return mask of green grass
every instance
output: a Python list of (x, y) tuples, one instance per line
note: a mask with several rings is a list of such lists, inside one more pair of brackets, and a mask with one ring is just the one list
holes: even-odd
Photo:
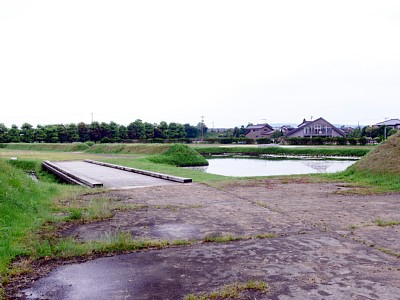
[(386, 142), (385, 142), (380, 145), (372, 151), (365, 157), (356, 163), (355, 163), (353, 167), (355, 171), (362, 173), (369, 173), (377, 175), (387, 175), (400, 176), (400, 132), (390, 137)]
[(168, 144), (94, 144), (86, 153), (109, 154), (142, 154), (149, 155), (160, 154), (165, 152), (172, 146)]
[(1, 283), (7, 274), (9, 265), (12, 260), (18, 256), (30, 254), (27, 245), (34, 237), (36, 231), (41, 227), (44, 222), (53, 218), (51, 211), (53, 197), (59, 194), (58, 188), (53, 184), (35, 182), (27, 176), (24, 172), (13, 167), (4, 161), (0, 159), (0, 271)]
[(354, 186), (358, 186), (367, 187), (365, 191), (367, 193), (372, 193), (393, 192), (400, 191), (400, 175), (388, 174), (376, 174), (366, 171), (359, 171), (352, 167), (351, 167), (344, 171), (339, 173), (333, 174), (318, 175), (322, 177), (340, 181), (352, 183)]
[(167, 164), (176, 166), (180, 167), (191, 166), (204, 166), (208, 165), (208, 161), (196, 151), (186, 145), (180, 144), (174, 144), (169, 147), (167, 151), (163, 153), (156, 156), (149, 157), (148, 159), (152, 162), (163, 164)]
[(264, 147), (222, 147), (202, 147), (192, 147), (195, 149), (202, 155), (234, 154), (253, 155), (257, 156), (260, 155), (271, 155), (294, 156), (326, 156), (355, 157), (361, 157), (367, 154), (370, 150), (370, 148), (362, 147), (276, 147), (272, 146)]
[(219, 289), (208, 294), (204, 294), (196, 295), (194, 294), (186, 295), (184, 299), (187, 300), (202, 300), (223, 299), (240, 299), (240, 295), (244, 292), (249, 290), (258, 292), (264, 294), (268, 293), (269, 287), (267, 283), (261, 281), (255, 280), (250, 280), (246, 283), (240, 283), (238, 282), (227, 285)]
[[(100, 241), (91, 241), (84, 243), (78, 242), (72, 238), (69, 238), (58, 241), (53, 239), (43, 239), (34, 243), (32, 254), (36, 259), (45, 257), (50, 258), (68, 258), (81, 256), (82, 257), (92, 255), (95, 253), (118, 253), (152, 248), (157, 249), (161, 249), (175, 245), (175, 243), (164, 240), (140, 240), (142, 241), (133, 240), (130, 234), (126, 232), (118, 232), (116, 233), (105, 233)], [(181, 240), (179, 244), (183, 244)]]
[(85, 151), (87, 150), (91, 147), (84, 143), (7, 143), (5, 144), (1, 144), (1, 148), (16, 150), (22, 150), (45, 151), (60, 151), (64, 152)]
[(376, 225), (381, 227), (392, 226), (400, 225), (400, 221), (389, 220), (389, 221), (384, 220), (380, 219), (375, 220), (374, 222)]
[(41, 181), (35, 182), (22, 170), (36, 166), (36, 162), (19, 162), (17, 168), (1, 158), (0, 160), (0, 300), (2, 297), (2, 287), (7, 281), (9, 276), (15, 272), (11, 264), (17, 257), (24, 256), (32, 256), (35, 251), (33, 246), (42, 234), (43, 230), (52, 232), (53, 229), (51, 224), (58, 221), (61, 218), (55, 214), (58, 210), (54, 199), (59, 199), (68, 198), (75, 194), (81, 194), (88, 191), (85, 188), (61, 185), (54, 183)]
[(254, 239), (260, 239), (275, 238), (278, 236), (275, 234), (271, 233), (268, 233), (264, 234), (258, 234), (255, 236), (243, 236), (223, 235), (218, 235), (212, 234), (208, 235), (203, 238), (203, 242), (208, 243), (228, 243), (234, 241), (238, 241)]

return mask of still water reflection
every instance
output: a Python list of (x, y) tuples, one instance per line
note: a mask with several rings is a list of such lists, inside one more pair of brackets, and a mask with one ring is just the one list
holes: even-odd
[(207, 173), (229, 176), (243, 177), (246, 176), (263, 176), (286, 175), (322, 173), (332, 173), (344, 170), (355, 162), (354, 160), (322, 160), (300, 159), (284, 159), (280, 160), (274, 159), (235, 158), (209, 158), (209, 166), (198, 168), (203, 170)]

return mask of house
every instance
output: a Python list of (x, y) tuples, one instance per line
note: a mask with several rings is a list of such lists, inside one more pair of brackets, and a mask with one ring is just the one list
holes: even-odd
[(293, 126), (289, 125), (284, 125), (280, 127), (280, 130), (283, 135), (285, 135), (289, 132), (295, 129)]
[(271, 136), (275, 131), (269, 124), (259, 124), (255, 125), (250, 125), (246, 127), (246, 131), (245, 136), (248, 138), (253, 139), (266, 138), (270, 138)]
[(384, 126), (389, 127), (393, 129), (400, 129), (400, 119), (392, 119), (384, 121), (373, 125), (373, 126), (378, 127)]
[(324, 119), (323, 118), (319, 118), (313, 121), (307, 121), (304, 119), (302, 123), (298, 125), (298, 127), (292, 130), (285, 135), (289, 138), (292, 137), (306, 137), (310, 138), (315, 137), (344, 137), (345, 133), (340, 129), (336, 127)]

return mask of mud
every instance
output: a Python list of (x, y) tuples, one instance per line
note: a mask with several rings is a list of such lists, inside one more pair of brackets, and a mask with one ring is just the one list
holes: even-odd
[[(277, 180), (256, 181), (252, 181), (215, 188), (201, 184), (173, 185), (127, 190), (111, 190), (105, 195), (121, 206), (125, 205), (140, 204), (140, 209), (117, 211), (111, 219), (100, 222), (76, 225), (62, 232), (65, 237), (70, 236), (82, 241), (101, 239), (108, 234), (121, 231), (128, 232), (136, 239), (185, 240), (196, 240), (195, 245), (138, 252), (94, 259), (90, 261), (59, 266), (55, 263), (51, 272), (19, 292), (18, 297), (30, 299), (184, 299), (185, 294), (208, 293), (234, 282), (247, 282), (250, 278), (267, 282), (270, 289), (268, 293), (243, 293), (243, 299), (400, 299), (400, 260), (395, 254), (400, 252), (400, 226), (379, 227), (374, 224), (374, 220), (400, 221), (400, 194), (360, 195), (348, 193), (349, 187), (335, 183), (284, 182)], [(203, 243), (204, 238), (226, 235), (253, 237), (249, 240), (226, 243)], [(255, 236), (274, 232), (275, 238), (259, 239)]]

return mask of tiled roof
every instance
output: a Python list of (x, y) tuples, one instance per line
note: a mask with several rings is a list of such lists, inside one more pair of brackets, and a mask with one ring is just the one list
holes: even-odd
[(256, 125), (251, 125), (246, 127), (247, 130), (257, 129), (261, 129), (266, 127), (271, 130), (273, 130), (273, 128), (268, 124), (258, 124)]
[(388, 120), (375, 124), (375, 126), (395, 126), (400, 124), (400, 119), (391, 119), (389, 120)]

